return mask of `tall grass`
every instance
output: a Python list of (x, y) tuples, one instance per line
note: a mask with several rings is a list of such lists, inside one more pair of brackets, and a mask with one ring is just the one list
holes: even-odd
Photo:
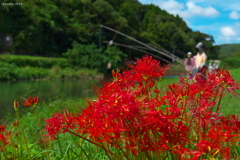
[[(55, 160), (64, 159), (68, 160), (77, 159), (98, 159), (98, 157), (105, 158), (104, 152), (99, 151), (99, 149), (93, 145), (83, 140), (80, 141), (69, 134), (59, 135), (59, 140), (57, 141), (48, 143), (47, 146), (44, 146), (43, 139), (40, 138), (44, 133), (44, 120), (50, 117), (55, 113), (59, 112), (63, 110), (67, 110), (70, 112), (80, 112), (81, 106), (83, 109), (86, 104), (86, 99), (73, 99), (69, 98), (65, 99), (63, 97), (57, 100), (57, 99), (47, 103), (44, 102), (40, 104), (35, 108), (31, 108), (27, 107), (19, 108), (20, 121), (17, 121), (16, 115), (8, 115), (4, 118), (6, 123), (8, 124), (8, 129), (12, 131), (11, 145), (8, 146), (7, 156), (12, 158), (27, 159), (48, 159)], [(24, 133), (27, 140), (27, 143), (22, 143), (22, 145), (19, 143), (24, 141), (22, 136), (23, 132), (16, 127), (12, 130), (11, 124), (15, 124), (21, 122), (21, 128), (24, 128)], [(0, 160), (6, 159), (3, 154), (0, 150)], [(22, 147), (19, 153), (16, 153), (16, 148)], [(29, 153), (28, 154), (26, 146), (28, 146)], [(37, 113), (37, 117), (36, 118), (35, 113)], [(33, 110), (36, 109), (36, 111)], [(1, 149), (1, 143), (0, 146)], [(10, 156), (13, 155), (13, 157)]]

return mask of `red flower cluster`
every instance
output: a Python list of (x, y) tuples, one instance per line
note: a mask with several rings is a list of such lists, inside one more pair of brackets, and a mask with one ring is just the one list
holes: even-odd
[(75, 128), (75, 124), (74, 126), (73, 122), (70, 117), (71, 117), (69, 113), (67, 112), (66, 111), (65, 115), (61, 113), (55, 113), (52, 118), (47, 119), (46, 122), (48, 125), (47, 124), (46, 129), (48, 133), (48, 135), (49, 135), (54, 139), (58, 139), (54, 136), (60, 133), (60, 131), (63, 131), (64, 134), (69, 129), (73, 129)]
[[(6, 128), (6, 124), (2, 125), (4, 126), (0, 126), (0, 142), (3, 142), (4, 145), (6, 145), (10, 143), (9, 139), (11, 135), (11, 132), (7, 131)], [(1, 146), (0, 144), (0, 148), (1, 150)]]
[(33, 98), (30, 96), (28, 100), (25, 101), (23, 105), (25, 106), (34, 107), (35, 107), (38, 102), (38, 96), (37, 96)]
[(94, 144), (108, 144), (117, 148), (125, 149), (127, 153), (125, 155), (130, 151), (135, 155), (142, 151), (148, 156), (150, 151), (154, 157), (155, 154), (164, 154), (170, 151), (172, 153), (183, 159), (197, 159), (198, 157), (207, 155), (212, 158), (221, 156), (226, 158), (230, 158), (230, 144), (234, 144), (239, 138), (240, 134), (239, 127), (239, 121), (237, 116), (228, 117), (220, 116), (218, 112), (213, 112), (214, 107), (218, 104), (225, 90), (232, 92), (235, 89), (237, 89), (237, 85), (227, 71), (221, 70), (208, 75), (209, 78), (203, 81), (198, 80), (196, 81), (182, 77), (179, 84), (174, 84), (169, 86), (169, 90), (165, 92), (161, 91), (155, 84), (155, 81), (162, 77), (168, 66), (160, 66), (159, 62), (155, 60), (150, 56), (146, 56), (136, 62), (136, 65), (132, 65), (130, 70), (120, 73), (119, 71), (113, 72), (113, 82), (106, 82), (102, 88), (98, 90), (98, 99), (95, 101), (88, 102), (88, 107), (79, 114), (56, 114), (51, 118), (46, 120), (46, 129), (49, 135), (54, 138), (61, 132), (69, 132), (80, 137), (84, 137)]

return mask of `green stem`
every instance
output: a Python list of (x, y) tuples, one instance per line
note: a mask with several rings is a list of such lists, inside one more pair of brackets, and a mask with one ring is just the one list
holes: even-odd
[[(81, 149), (87, 158), (87, 160), (91, 160), (90, 159), (87, 153), (79, 143), (81, 142), (77, 142), (78, 147)], [(74, 142), (76, 142), (76, 139), (75, 141), (74, 136), (71, 136)]]
[[(217, 91), (214, 97), (213, 102), (216, 101), (218, 93), (217, 95), (218, 91), (219, 93), (220, 87), (218, 86), (217, 90), (216, 88)], [(211, 112), (213, 110), (213, 106), (210, 110)], [(218, 109), (218, 106), (217, 107)]]
[(220, 108), (220, 104), (223, 96), (224, 90), (222, 89), (221, 95), (219, 100), (218, 103), (216, 112), (219, 112)]
[(127, 160), (131, 160), (129, 158), (122, 148), (119, 144), (115, 143), (119, 148), (122, 152)]
[(149, 152), (145, 151), (144, 152), (148, 160), (152, 160), (151, 155), (150, 156)]
[[(28, 155), (31, 156), (30, 153), (28, 146), (28, 145), (24, 131), (22, 128), (21, 124), (20, 123), (20, 118), (17, 110), (16, 112), (17, 117), (18, 121), (18, 124), (22, 133), (24, 140), (25, 144), (26, 142), (26, 146), (28, 153)], [(22, 146), (21, 139), (20, 140), (21, 149), (23, 150)]]
[(80, 135), (69, 130), (66, 132), (68, 132), (78, 137), (80, 137), (80, 138), (89, 142), (105, 150), (106, 153), (110, 160), (112, 159), (110, 155), (109, 154), (109, 153), (115, 156), (115, 157), (119, 157), (118, 156), (110, 151), (104, 147), (88, 139), (83, 137), (84, 136), (80, 136)]
[[(38, 116), (36, 111), (36, 107), (34, 107), (34, 114), (36, 118), (38, 124), (41, 134), (42, 136), (43, 134), (43, 133), (41, 129), (41, 127)], [(45, 152), (46, 155), (48, 160), (50, 160), (49, 153), (47, 152)], [(44, 148), (47, 149), (45, 142), (42, 144), (44, 144)], [(44, 139), (42, 138), (41, 138), (42, 140)]]
[(60, 141), (58, 136), (57, 141), (58, 139), (58, 144), (60, 149), (61, 157), (63, 157), (63, 154)]
[[(3, 147), (1, 145), (0, 148), (2, 150), (5, 159), (8, 159), (6, 154), (6, 148), (5, 145), (3, 144)], [(3, 149), (4, 148), (4, 149)]]

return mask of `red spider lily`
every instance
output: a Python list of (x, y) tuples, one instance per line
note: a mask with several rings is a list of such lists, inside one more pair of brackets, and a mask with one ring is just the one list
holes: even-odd
[(46, 129), (49, 135), (56, 139), (56, 134), (67, 132), (77, 135), (81, 138), (85, 137), (94, 144), (108, 144), (117, 148), (126, 149), (126, 153), (131, 152), (134, 156), (140, 152), (163, 153), (170, 152), (177, 155), (179, 159), (197, 159), (203, 155), (208, 155), (212, 158), (222, 156), (226, 158), (230, 157), (229, 146), (239, 140), (239, 128), (240, 123), (237, 116), (226, 117), (222, 116), (218, 113), (213, 112), (213, 108), (217, 105), (225, 91), (231, 92), (237, 89), (237, 85), (230, 76), (228, 72), (221, 71), (208, 75), (209, 78), (203, 81), (200, 79), (195, 80), (181, 78), (180, 82), (168, 86), (168, 90), (164, 92), (159, 89), (155, 84), (155, 80), (163, 76), (164, 72), (169, 66), (161, 67), (158, 61), (154, 60), (150, 55), (136, 61), (136, 65), (130, 65), (131, 69), (123, 72), (117, 71), (112, 73), (114, 81), (105, 83), (98, 91), (98, 99), (94, 101), (89, 101), (87, 107), (81, 111), (81, 114), (54, 114), (53, 117), (46, 120)]
[(53, 117), (46, 120), (45, 119), (46, 123), (46, 129), (48, 133), (48, 135), (54, 139), (56, 139), (55, 135), (56, 136), (61, 130), (64, 134), (70, 127), (71, 129), (75, 128), (75, 126), (72, 122), (71, 115), (67, 112), (65, 112), (65, 115), (60, 113), (54, 114), (54, 116)]
[(6, 136), (2, 134), (0, 134), (0, 141), (4, 143), (5, 144), (9, 143), (7, 141), (7, 140)]
[(0, 126), (0, 133), (2, 134), (6, 129), (6, 124), (2, 125), (4, 126)]
[(212, 81), (215, 83), (212, 83), (216, 86), (218, 85), (223, 86), (229, 91), (239, 88), (237, 86), (237, 84), (232, 77), (229, 72), (230, 71), (227, 71), (223, 69), (219, 69), (218, 71), (212, 72), (208, 76), (208, 81)]
[(7, 131), (6, 128), (6, 124), (2, 125), (4, 126), (0, 126), (0, 142), (2, 142), (6, 145), (10, 143), (9, 139), (11, 135), (11, 132)]
[[(140, 81), (146, 81), (150, 80), (154, 78), (158, 78), (162, 77), (164, 73), (168, 68), (168, 66), (161, 67), (159, 63), (159, 61), (152, 59), (152, 57), (147, 55), (147, 56), (142, 58), (137, 61), (136, 66), (132, 67), (132, 73), (135, 73), (130, 75), (134, 80), (139, 82)], [(127, 72), (127, 75), (129, 75), (129, 72)]]
[(35, 107), (38, 102), (38, 96), (37, 96), (33, 98), (30, 96), (28, 100), (26, 100), (23, 104), (24, 106)]

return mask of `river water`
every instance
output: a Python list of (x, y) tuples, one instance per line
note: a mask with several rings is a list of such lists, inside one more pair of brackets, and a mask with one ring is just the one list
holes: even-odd
[(27, 81), (5, 82), (0, 82), (0, 119), (9, 112), (14, 112), (13, 103), (15, 99), (19, 102), (23, 102), (23, 98), (27, 99), (29, 96), (36, 97), (34, 96), (39, 96), (39, 104), (43, 101), (53, 100), (59, 98), (64, 97), (81, 98), (90, 97), (94, 94), (93, 87), (95, 86), (99, 86), (100, 82), (99, 80), (96, 79), (92, 80), (68, 80), (34, 81)]

